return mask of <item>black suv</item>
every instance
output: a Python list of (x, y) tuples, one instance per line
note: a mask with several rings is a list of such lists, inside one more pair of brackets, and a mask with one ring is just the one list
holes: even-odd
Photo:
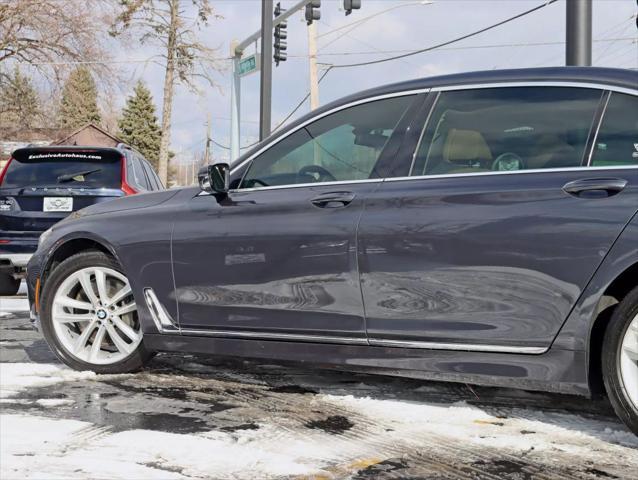
[(37, 247), (41, 233), (73, 212), (93, 204), (132, 194), (163, 189), (161, 181), (148, 162), (140, 154), (123, 143), (114, 148), (79, 146), (59, 146), (27, 147), (16, 150), (0, 175), (0, 295), (11, 295), (16, 294), (28, 260)]

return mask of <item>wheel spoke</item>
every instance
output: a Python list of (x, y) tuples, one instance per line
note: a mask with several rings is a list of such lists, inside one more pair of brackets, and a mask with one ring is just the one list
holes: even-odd
[(133, 342), (137, 342), (140, 337), (138, 333), (134, 330), (125, 322), (118, 316), (113, 316), (113, 322), (117, 328), (129, 338)]
[(106, 325), (106, 329), (110, 338), (117, 349), (121, 352), (126, 354), (130, 354), (134, 347), (133, 345), (129, 345), (117, 332), (113, 326), (107, 323)]
[(66, 296), (62, 296), (55, 299), (55, 304), (59, 305), (59, 306), (77, 309), (89, 311), (93, 309), (93, 305), (90, 303), (77, 300), (70, 298)]
[(82, 352), (86, 346), (89, 338), (95, 329), (97, 325), (97, 320), (92, 320), (86, 327), (79, 336), (75, 342), (74, 349), (75, 353), (78, 354)]
[(61, 314), (53, 315), (52, 319), (56, 322), (63, 323), (70, 323), (83, 322), (90, 321), (94, 319), (94, 314), (66, 314)]
[(89, 356), (89, 362), (95, 362), (98, 360), (100, 351), (101, 351), (101, 346), (104, 340), (106, 332), (105, 326), (101, 325), (98, 329), (94, 338), (93, 342)]
[(105, 273), (101, 269), (96, 269), (94, 272), (99, 298), (104, 306), (110, 303), (107, 292), (106, 277)]
[(632, 331), (628, 330), (625, 336), (622, 347), (625, 354), (631, 359), (638, 362), (638, 335)]
[(110, 300), (109, 304), (115, 304), (123, 299), (131, 293), (131, 288), (129, 284), (127, 283), (115, 294), (113, 296)]
[(98, 297), (96, 296), (91, 282), (90, 275), (88, 272), (84, 271), (79, 275), (79, 281), (85, 294), (93, 305), (98, 305), (99, 301)]
[(130, 303), (119, 308), (114, 311), (113, 312), (114, 315), (121, 316), (127, 313), (134, 312), (137, 308), (135, 302)]

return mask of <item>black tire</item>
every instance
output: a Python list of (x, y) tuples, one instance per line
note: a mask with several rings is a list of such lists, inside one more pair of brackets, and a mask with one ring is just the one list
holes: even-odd
[(638, 313), (638, 287), (632, 290), (620, 303), (616, 308), (606, 329), (602, 352), (602, 370), (605, 387), (611, 403), (617, 415), (634, 434), (638, 435), (638, 408), (632, 402), (628, 394), (620, 372), (620, 362), (622, 341), (631, 322)]
[(45, 283), (41, 299), (41, 309), (40, 316), (42, 332), (49, 346), (56, 356), (66, 365), (76, 370), (84, 371), (89, 370), (97, 373), (108, 374), (138, 372), (154, 355), (145, 348), (143, 340), (133, 352), (125, 358), (115, 363), (107, 364), (94, 364), (83, 361), (71, 355), (61, 344), (54, 330), (51, 317), (52, 306), (55, 293), (65, 279), (70, 275), (80, 269), (90, 267), (106, 267), (124, 273), (115, 259), (101, 252), (93, 251), (87, 251), (75, 255), (65, 260), (53, 270)]
[(18, 293), (21, 281), (20, 279), (16, 279), (11, 275), (7, 273), (2, 273), (0, 276), (0, 296), (13, 296)]

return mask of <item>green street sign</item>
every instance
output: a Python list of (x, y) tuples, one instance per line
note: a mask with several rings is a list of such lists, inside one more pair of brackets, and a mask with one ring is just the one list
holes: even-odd
[(239, 61), (239, 65), (238, 72), (239, 76), (243, 76), (248, 75), (255, 72), (259, 70), (260, 67), (259, 62), (259, 58), (255, 53)]

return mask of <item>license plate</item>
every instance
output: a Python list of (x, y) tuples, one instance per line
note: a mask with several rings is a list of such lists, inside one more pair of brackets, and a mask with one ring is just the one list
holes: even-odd
[(44, 197), (43, 208), (43, 212), (68, 212), (72, 211), (73, 207), (73, 197)]

